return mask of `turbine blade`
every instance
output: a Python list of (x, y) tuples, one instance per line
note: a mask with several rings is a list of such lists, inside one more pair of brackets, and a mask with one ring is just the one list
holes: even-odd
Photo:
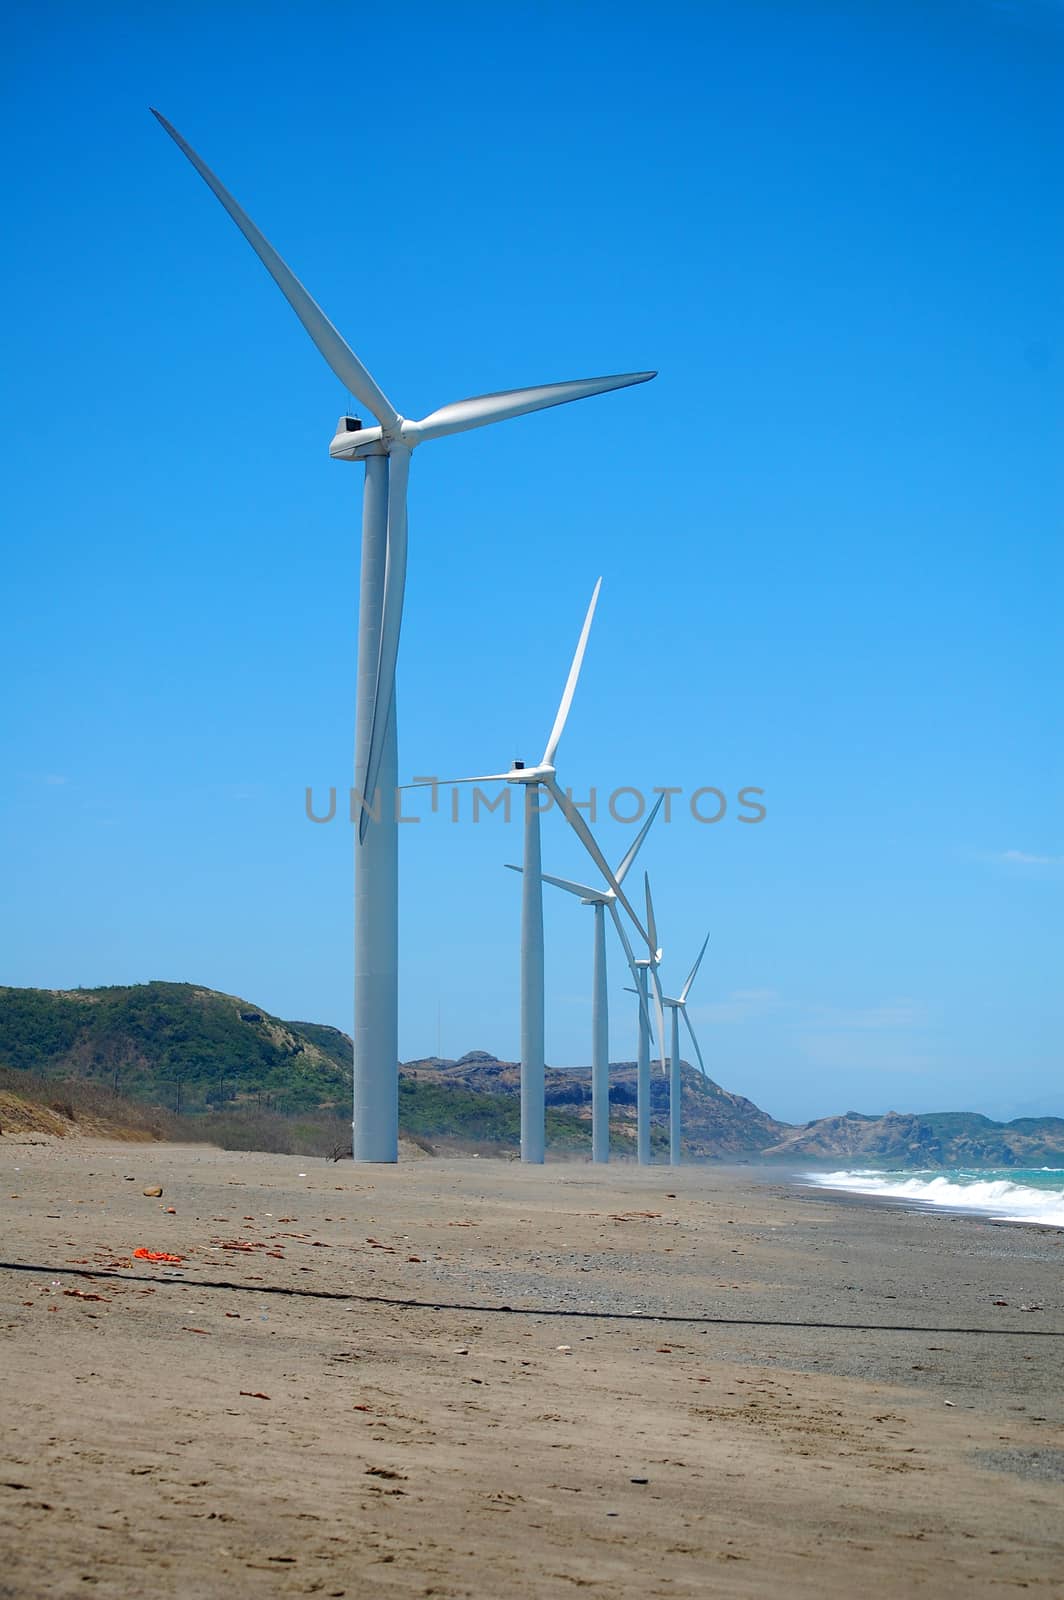
[(708, 1076), (698, 1041), (696, 1036), (685, 1005), (681, 1004), (679, 1008), (684, 1019), (698, 1058), (699, 1066), (704, 1078)]
[(686, 1001), (702, 960), (709, 941), (710, 934), (707, 932), (706, 938), (695, 962), (681, 991), (680, 998), (681, 1005)]
[(638, 983), (634, 954), (629, 940), (615, 903), (610, 900), (609, 905), (610, 912), (630, 970), (634, 981)]
[[(407, 564), (407, 489), (411, 451), (399, 445), (389, 455), (388, 513), (383, 606), (380, 631), (376, 681), (366, 773), (356, 775), (356, 788), (372, 801), (376, 791), (394, 694)], [(359, 822), (359, 839), (364, 840), (371, 813), (363, 807)], [(382, 804), (394, 805), (394, 796), (384, 796)]]
[(152, 107), (153, 115), (182, 151), (238, 226), (277, 284), (326, 362), (341, 381), (372, 413), (383, 426), (394, 426), (399, 420), (398, 414), (367, 370), (320, 308), (244, 211), (192, 148), (162, 114)]
[(513, 775), (512, 768), (510, 772), (446, 779), (430, 779), (399, 786), (402, 791), (427, 787), (432, 788), (439, 788), (450, 787), (462, 784), (481, 783), (500, 781), (508, 781)]
[(605, 902), (607, 897), (602, 891), (568, 880), (547, 874), (541, 874), (542, 881), (551, 884), (569, 892), (583, 899)]
[(664, 798), (662, 793), (656, 802), (635, 840), (626, 854), (616, 872), (617, 882), (623, 882), (625, 876), (632, 865), (661, 806)]
[(662, 1073), (667, 1076), (668, 1068), (666, 1061), (664, 1012), (662, 987), (656, 966), (651, 966), (650, 971), (653, 986), (658, 1029), (659, 1056)]
[(403, 422), (402, 435), (412, 444), (457, 433), (613, 390), (642, 383), (656, 376), (656, 372), (642, 372), (570, 381), (488, 394), (458, 401), (440, 408), (419, 421)]
[(651, 957), (659, 956), (657, 932), (648, 874), (644, 872), (645, 895), (649, 948)]
[[(576, 883), (549, 875), (540, 873), (540, 881), (551, 884), (567, 891), (583, 899), (589, 896), (604, 902), (606, 897), (598, 891)], [(506, 863), (507, 868), (523, 875), (524, 867), (514, 864)]]
[(650, 1020), (639, 984), (638, 973), (631, 945), (624, 928), (614, 901), (607, 902), (616, 931), (621, 942), (629, 969), (636, 987), (631, 991), (638, 995), (640, 1003), (640, 1018), (648, 1033), (651, 1031)]
[(545, 766), (553, 766), (555, 754), (563, 732), (574, 696), (602, 583), (601, 576), (596, 583), (584, 621), (556, 717), (541, 764)]
[(623, 890), (614, 877), (584, 818), (558, 784), (556, 778), (544, 779), (544, 785), (578, 836), (614, 894), (633, 922), (642, 941), (646, 943), (647, 935)]

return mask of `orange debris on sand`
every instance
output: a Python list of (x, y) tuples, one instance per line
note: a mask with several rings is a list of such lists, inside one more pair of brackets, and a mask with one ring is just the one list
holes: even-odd
[(134, 1258), (154, 1262), (179, 1263), (183, 1262), (185, 1258), (180, 1255), (164, 1251), (152, 1251), (144, 1247), (138, 1247), (133, 1252)]

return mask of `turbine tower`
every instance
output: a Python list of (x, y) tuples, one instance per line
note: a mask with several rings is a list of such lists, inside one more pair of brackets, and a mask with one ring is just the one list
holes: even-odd
[[(611, 886), (601, 890), (547, 874), (542, 874), (543, 881), (577, 896), (582, 904), (592, 906), (594, 913), (592, 1033), (592, 1162), (605, 1164), (609, 1159), (609, 1069), (608, 1052), (609, 1032), (605, 926), (605, 912), (609, 910), (633, 977), (638, 984), (638, 966), (617, 908), (617, 894)], [(617, 884), (622, 884), (640, 849), (665, 797), (660, 795), (645, 823), (617, 869), (614, 877)], [(523, 868), (507, 863), (511, 870), (521, 872)]]
[(342, 417), (329, 451), (332, 459), (365, 462), (362, 527), (355, 724), (355, 789), (360, 811), (355, 841), (355, 956), (353, 1154), (358, 1162), (395, 1162), (398, 1154), (398, 834), (395, 801), (398, 782), (395, 681), (407, 561), (407, 488), (411, 451), (420, 443), (638, 383), (656, 375), (645, 372), (586, 379), (489, 394), (448, 404), (416, 422), (404, 417), (393, 406), (363, 364), (240, 206), (172, 125), (153, 108), (156, 117), (229, 213), (281, 290), (329, 367), (379, 424), (364, 429), (359, 418)]
[(662, 997), (663, 1006), (671, 1008), (670, 1088), (670, 1165), (679, 1166), (681, 1162), (682, 1095), (679, 1032), (679, 1018), (682, 1014), (694, 1045), (703, 1077), (707, 1076), (703, 1057), (686, 1006), (686, 1002), (709, 941), (708, 934), (678, 998)]
[(648, 956), (636, 962), (636, 981), (639, 1000), (639, 1021), (637, 1047), (637, 1160), (640, 1165), (652, 1165), (651, 1146), (650, 1028), (648, 1008), (648, 979), (652, 981), (656, 1006), (662, 1073), (666, 1073), (665, 1056), (663, 1000), (658, 970), (663, 952), (659, 946), (649, 880), (645, 872), (644, 877), (647, 928), (646, 937)]
[[(555, 759), (575, 693), (601, 587), (600, 577), (592, 594), (557, 713), (540, 763), (532, 768), (517, 760), (508, 772), (447, 780), (442, 786), (504, 782), (524, 787), (524, 851), (521, 936), (521, 1160), (541, 1165), (545, 1157), (545, 1000), (540, 816), (549, 806), (540, 805), (540, 789), (558, 806), (591, 857), (617, 901), (630, 916), (644, 942), (647, 937), (618, 880), (612, 872), (586, 822), (570, 796), (557, 782)], [(403, 787), (425, 787), (424, 782)]]

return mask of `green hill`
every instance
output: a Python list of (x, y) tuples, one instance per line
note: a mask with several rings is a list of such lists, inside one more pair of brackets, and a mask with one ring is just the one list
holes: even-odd
[(351, 1090), (350, 1041), (333, 1028), (289, 1024), (238, 998), (190, 984), (155, 982), (142, 985), (66, 991), (0, 988), (0, 1064), (52, 1076), (85, 1079), (107, 1084), (117, 1093), (189, 1113), (247, 1101), (286, 1113), (347, 1102)]

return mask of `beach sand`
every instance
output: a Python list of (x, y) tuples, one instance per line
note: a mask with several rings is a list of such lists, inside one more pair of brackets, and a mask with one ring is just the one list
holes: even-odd
[[(0, 1596), (556, 1596), (876, 1596), (1064, 1593), (1064, 1233), (852, 1202), (752, 1168), (648, 1169), (425, 1159), (382, 1169), (192, 1147), (0, 1138), (4, 1446)], [(186, 1257), (178, 1268), (133, 1259), (137, 1246)]]

